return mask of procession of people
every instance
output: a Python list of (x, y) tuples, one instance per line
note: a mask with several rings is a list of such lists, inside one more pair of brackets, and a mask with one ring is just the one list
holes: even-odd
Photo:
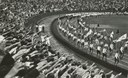
[[(122, 35), (121, 37), (121, 35), (117, 37), (115, 37), (115, 33), (117, 32), (111, 31), (110, 33), (106, 30), (108, 29), (102, 29), (98, 28), (99, 26), (98, 27), (99, 23), (96, 28), (89, 27), (87, 24), (84, 23), (87, 21), (82, 21), (83, 17), (79, 16), (74, 16), (70, 15), (72, 16), (66, 16), (64, 20), (63, 19), (59, 19), (59, 21), (61, 20), (61, 22), (58, 23), (59, 30), (65, 35), (63, 36), (66, 36), (71, 42), (72, 43), (77, 45), (77, 47), (88, 49), (87, 53), (90, 52), (88, 53), (92, 55), (96, 55), (100, 58), (106, 61), (108, 60), (106, 59), (111, 57), (114, 58), (115, 62), (115, 64), (116, 66), (119, 62), (119, 60), (123, 59), (124, 54), (127, 53), (128, 44), (127, 41), (128, 41), (127, 38), (127, 33)], [(119, 44), (121, 45), (118, 45)]]
[[(40, 25), (38, 23), (34, 24), (31, 25), (33, 26), (26, 26), (25, 23), (27, 23), (29, 18), (36, 16), (37, 14), (62, 11), (69, 11), (69, 12), (82, 10), (83, 11), (87, 10), (90, 11), (114, 11), (118, 12), (119, 11), (123, 12), (127, 11), (127, 5), (125, 4), (125, 0), (119, 0), (113, 1), (113, 0), (109, 2), (106, 0), (94, 0), (90, 1), (82, 0), (1, 0), (0, 7), (0, 78), (116, 78), (120, 77), (123, 73), (116, 74), (112, 73), (115, 71), (106, 72), (101, 68), (97, 66), (98, 65), (94, 63), (90, 64), (88, 60), (87, 61), (83, 63), (78, 60), (75, 59), (74, 56), (64, 53), (59, 52), (51, 46), (51, 42), (52, 36), (47, 34), (46, 33), (46, 25), (44, 23)], [(101, 36), (101, 33), (100, 33), (96, 31), (94, 35), (96, 39), (95, 40), (95, 45), (94, 43), (93, 38), (89, 37), (94, 31), (93, 29), (89, 28), (84, 28), (84, 26), (76, 27), (70, 26), (70, 20), (68, 20), (68, 23), (66, 22), (68, 26), (59, 25), (61, 32), (77, 45), (80, 47), (86, 48), (89, 47), (89, 51), (93, 55), (95, 48), (97, 52), (97, 56), (101, 56), (102, 54), (102, 59), (106, 60), (108, 51), (107, 50), (109, 49), (111, 53), (109, 54), (113, 53), (114, 48), (115, 46), (115, 42), (109, 43), (111, 44), (105, 44), (99, 40), (103, 38), (112, 41), (113, 37), (113, 32), (111, 35), (109, 39), (105, 36)], [(119, 61), (119, 58), (123, 58), (124, 52), (123, 50), (125, 50), (127, 46), (125, 43), (124, 47), (121, 47), (120, 50), (115, 53), (115, 61), (116, 65)], [(82, 32), (87, 33), (83, 35), (85, 36), (81, 36)], [(34, 27), (34, 31), (33, 33), (31, 32), (33, 27)], [(79, 22), (82, 26), (84, 24), (79, 21)], [(120, 41), (120, 37), (119, 39), (115, 41)], [(96, 48), (95, 46), (96, 43), (97, 44)]]

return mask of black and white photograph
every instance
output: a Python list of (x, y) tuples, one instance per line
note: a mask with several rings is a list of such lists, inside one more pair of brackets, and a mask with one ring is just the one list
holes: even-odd
[(0, 78), (128, 78), (128, 0), (0, 0)]

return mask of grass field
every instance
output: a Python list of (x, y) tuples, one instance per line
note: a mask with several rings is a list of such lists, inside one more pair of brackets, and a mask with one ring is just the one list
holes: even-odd
[(119, 29), (120, 31), (120, 33), (123, 33), (121, 34), (126, 33), (128, 32), (128, 15), (117, 15), (119, 16), (115, 15), (103, 15), (105, 16), (92, 17), (88, 17), (90, 18), (86, 19), (87, 23), (92, 24), (100, 24), (101, 28), (103, 26), (101, 25), (106, 25), (105, 29), (106, 28), (110, 29), (108, 30), (112, 30)]

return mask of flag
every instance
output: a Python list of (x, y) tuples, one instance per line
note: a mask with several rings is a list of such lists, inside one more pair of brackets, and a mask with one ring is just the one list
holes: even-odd
[(88, 30), (90, 31), (84, 36), (87, 37), (93, 33), (92, 29)]
[(127, 34), (125, 34), (123, 35), (116, 40), (113, 41), (118, 42), (119, 42), (123, 40), (127, 39)]
[(127, 41), (124, 43), (128, 44), (128, 41)]
[(114, 33), (113, 30), (110, 34), (110, 37), (113, 38)]
[(104, 29), (99, 32), (106, 32), (106, 29)]

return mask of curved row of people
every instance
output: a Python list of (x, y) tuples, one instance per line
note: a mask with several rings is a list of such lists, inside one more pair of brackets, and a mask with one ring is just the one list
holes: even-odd
[[(4, 8), (1, 8), (0, 17), (1, 22), (0, 25), (1, 25), (0, 30), (0, 48), (1, 52), (0, 52), (2, 56), (0, 56), (1, 57), (0, 68), (0, 78), (43, 78), (81, 78), (79, 77), (86, 78), (112, 78), (116, 78), (118, 77), (122, 74), (120, 73), (116, 75), (112, 74), (112, 71), (108, 73), (106, 73), (101, 69), (94, 64), (94, 63), (90, 65), (87, 61), (83, 64), (77, 60), (76, 61), (71, 54), (71, 56), (65, 55), (67, 54), (62, 54), (58, 52), (51, 47), (50, 41), (50, 37), (46, 35), (44, 35), (40, 34), (45, 32), (43, 26), (36, 26), (40, 28), (39, 29), (38, 31), (32, 34), (30, 30), (31, 30), (31, 26), (28, 30), (23, 29), (25, 28), (25, 22), (27, 22), (27, 19), (35, 15), (40, 13), (42, 10), (45, 14), (48, 11), (52, 12), (54, 9), (59, 8), (63, 10), (63, 5), (55, 5), (51, 4), (57, 2), (40, 2), (39, 0), (33, 1), (29, 0), (17, 0), (8, 0), (13, 2), (5, 2), (1, 4)], [(70, 7), (66, 7), (71, 11)], [(57, 6), (62, 6), (60, 7)]]
[[(125, 52), (126, 54), (128, 46), (128, 45), (127, 41), (124, 40), (127, 40), (127, 34), (125, 34), (118, 38), (115, 37), (114, 31), (113, 31), (109, 34), (106, 29), (99, 30), (98, 28), (91, 28), (87, 26), (86, 26), (85, 22), (79, 21), (78, 22), (79, 17), (66, 16), (64, 19), (65, 20), (58, 19), (59, 22), (58, 27), (59, 25), (59, 29), (63, 34), (65, 36), (71, 41), (79, 47), (82, 48), (80, 47), (84, 48), (88, 48), (88, 52), (91, 54), (92, 54), (96, 52), (97, 56), (101, 57), (102, 54), (102, 59), (107, 60), (107, 58), (111, 57), (113, 58), (114, 56), (115, 60), (115, 64), (117, 65), (120, 59), (121, 60), (123, 57)], [(124, 44), (118, 45), (119, 49), (117, 47), (118, 42), (122, 42)]]

